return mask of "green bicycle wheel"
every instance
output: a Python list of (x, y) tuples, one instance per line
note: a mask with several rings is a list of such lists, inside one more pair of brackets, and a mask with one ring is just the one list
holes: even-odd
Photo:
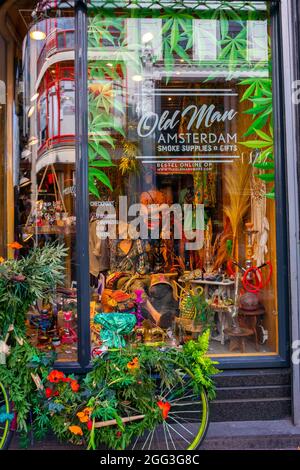
[[(0, 421), (0, 450), (4, 450), (8, 448), (12, 434), (10, 430), (10, 426), (11, 422), (9, 420), (5, 420), (2, 424)], [(3, 410), (4, 413), (9, 414), (11, 413), (11, 409), (8, 395), (2, 383), (0, 383), (0, 410)]]
[(207, 395), (204, 390), (198, 392), (194, 390), (193, 374), (189, 370), (176, 369), (179, 378), (178, 382), (172, 387), (168, 389), (158, 382), (156, 397), (157, 401), (167, 406), (168, 410), (167, 415), (162, 424), (158, 424), (153, 430), (146, 431), (143, 435), (136, 438), (130, 447), (131, 450), (166, 450), (170, 451), (175, 450), (196, 450), (200, 445), (204, 439), (208, 428), (209, 418), (209, 411)]

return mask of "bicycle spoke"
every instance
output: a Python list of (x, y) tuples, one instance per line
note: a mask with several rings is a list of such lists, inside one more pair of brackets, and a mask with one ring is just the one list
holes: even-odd
[(152, 432), (150, 443), (148, 449), (149, 450), (151, 450), (151, 446), (152, 444), (153, 438), (155, 431), (154, 429)]
[(163, 429), (165, 437), (167, 448), (168, 451), (169, 449), (168, 440), (166, 434), (166, 429), (165, 422), (163, 422)]
[(168, 426), (166, 422), (164, 422), (164, 424), (166, 428), (169, 435), (171, 441), (173, 445), (174, 450), (176, 450), (176, 447), (173, 439)]
[[(177, 419), (181, 420), (182, 422), (189, 423), (199, 423), (201, 420), (199, 415), (199, 418), (186, 418), (182, 417), (179, 415), (175, 413), (172, 414), (175, 415)], [(170, 413), (169, 414), (170, 416)]]
[[(196, 410), (190, 409), (192, 410), (188, 410), (178, 411), (178, 413), (182, 414), (199, 413), (200, 410), (198, 410), (200, 409)], [(175, 414), (176, 412), (169, 412), (169, 414), (173, 414), (173, 413)], [(182, 405), (177, 405), (179, 406), (184, 406)], [(175, 406), (176, 406), (176, 405), (172, 405)]]
[[(131, 449), (140, 450), (185, 450), (192, 446), (195, 449), (199, 443), (206, 429), (207, 423), (203, 421), (206, 414), (206, 408), (203, 396), (193, 385), (192, 374), (182, 373), (177, 368), (177, 383), (171, 382), (169, 387), (161, 383), (157, 379), (157, 391), (156, 396), (157, 400), (165, 401), (171, 404), (171, 408), (166, 419), (162, 423), (158, 423), (152, 432), (146, 430), (144, 434), (135, 438)], [(123, 407), (129, 413), (134, 413), (137, 411), (129, 405)], [(206, 426), (202, 427), (203, 423)]]
[(193, 436), (193, 433), (189, 430), (181, 423), (174, 418), (175, 417), (170, 417), (170, 419), (172, 419), (174, 421), (180, 426), (189, 434)]
[(150, 431), (145, 442), (142, 448), (142, 450), (144, 450), (147, 443), (151, 434), (151, 433)]
[(166, 423), (166, 426), (169, 427), (180, 437), (188, 444), (190, 444), (190, 442), (175, 429), (168, 423)]
[(137, 436), (136, 440), (132, 448), (132, 450), (134, 450), (136, 446), (136, 445), (138, 442), (140, 438), (140, 436)]
[(195, 397), (199, 398), (199, 396), (197, 394), (193, 393), (194, 394), (184, 396), (177, 399), (171, 400), (170, 403), (179, 402), (180, 402), (189, 398)]
[(178, 386), (177, 382), (171, 389), (167, 391), (166, 395), (162, 397), (162, 400), (166, 400), (166, 398), (168, 395), (169, 392), (170, 394), (172, 390), (177, 386)]

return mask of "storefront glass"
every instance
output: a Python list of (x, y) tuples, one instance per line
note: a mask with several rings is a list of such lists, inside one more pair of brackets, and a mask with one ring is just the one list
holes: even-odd
[[(88, 44), (90, 243), (92, 346), (94, 355), (116, 335), (134, 343), (179, 345), (199, 335), (208, 324), (211, 329), (211, 355), (272, 355), (278, 352), (277, 311), (276, 221), (275, 206), (272, 101), (272, 70), (269, 8), (266, 2), (199, 2), (177, 7), (174, 2), (138, 2), (121, 9), (121, 2), (93, 2), (89, 11)], [(129, 334), (130, 313), (137, 316), (138, 328)]]
[[(91, 324), (91, 356), (96, 356), (107, 347), (117, 347), (125, 343), (180, 346), (209, 327), (211, 331), (210, 354), (218, 357), (275, 356), (279, 351), (277, 287), (275, 167), (274, 163), (271, 20), (269, 2), (217, 2), (213, 1), (169, 2), (92, 2), (88, 5), (88, 92), (89, 238), (89, 274), (84, 281), (90, 289), (90, 311), (78, 311)], [(83, 328), (77, 329), (77, 316), (78, 269), (82, 269), (76, 249), (82, 214), (76, 214), (76, 198), (82, 198), (81, 183), (76, 186), (75, 123), (76, 118), (75, 99), (76, 87), (74, 10), (67, 9), (34, 25), (24, 42), (23, 59), (23, 102), (24, 114), (20, 129), (21, 155), (18, 163), (19, 181), (16, 193), (16, 239), (12, 246), (16, 257), (25, 255), (32, 246), (57, 240), (68, 248), (65, 283), (58, 291), (56, 305), (49, 305), (46, 300), (27, 314), (28, 337), (43, 350), (55, 350), (60, 361), (78, 361), (78, 336), (87, 335)], [(45, 38), (40, 41), (32, 39), (30, 33), (43, 30)]]
[[(70, 17), (50, 18), (41, 21), (31, 28), (24, 42), (23, 66), (24, 92), (23, 100), (24, 124), (23, 146), (20, 160), (16, 215), (16, 229), (18, 240), (14, 247), (16, 256), (23, 256), (35, 245), (42, 246), (56, 241), (68, 249), (65, 265), (65, 284), (57, 290), (57, 301), (54, 305), (48, 303), (46, 295), (44, 302), (32, 307), (27, 319), (27, 333), (34, 344), (44, 350), (54, 350), (58, 356), (58, 360), (66, 362), (77, 360), (78, 335), (77, 328), (76, 259), (75, 173), (75, 91), (74, 68), (74, 19), (72, 10)], [(31, 37), (31, 32), (37, 30), (45, 33), (45, 39), (38, 41)]]

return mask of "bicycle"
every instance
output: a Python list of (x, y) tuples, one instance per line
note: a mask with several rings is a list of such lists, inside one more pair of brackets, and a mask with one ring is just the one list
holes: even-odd
[[(149, 406), (151, 417), (153, 413), (152, 425), (148, 427), (149, 411), (146, 415), (138, 409), (134, 400), (125, 400), (126, 389), (118, 389), (117, 380), (107, 385), (110, 393), (114, 393), (119, 400), (118, 412), (121, 417), (122, 425), (126, 426), (146, 420), (145, 431), (135, 436), (126, 448), (130, 450), (196, 450), (201, 444), (205, 438), (209, 423), (209, 407), (207, 394), (205, 388), (195, 387), (195, 376), (189, 369), (170, 357), (173, 353), (171, 349), (167, 351), (162, 351), (161, 357), (165, 359), (165, 366), (171, 367), (174, 372), (172, 385), (168, 387), (161, 379), (154, 369), (149, 381), (149, 394), (151, 398)], [(14, 430), (12, 417), (13, 407), (9, 394), (0, 382), (0, 402), (4, 403), (6, 418), (0, 426), (0, 450), (8, 449)], [(95, 420), (93, 428), (97, 431), (110, 427), (117, 430), (120, 423), (119, 419), (112, 419), (108, 420)], [(110, 355), (110, 360), (114, 360), (114, 354), (121, 353), (114, 350), (105, 353)], [(151, 390), (151, 381), (154, 385), (152, 394)], [(126, 350), (120, 354), (127, 354)], [(103, 360), (102, 356), (97, 360)], [(100, 398), (95, 396), (95, 400)]]
[[(194, 374), (189, 370), (174, 362), (173, 364), (176, 369), (176, 384), (169, 389), (165, 386), (159, 378), (156, 379), (156, 388), (153, 403), (155, 403), (161, 408), (162, 414), (162, 419), (159, 417), (153, 429), (146, 430), (143, 434), (134, 438), (128, 450), (196, 450), (201, 444), (205, 438), (209, 423), (209, 406), (206, 391), (203, 389), (197, 392), (194, 388)], [(123, 410), (127, 412), (127, 416), (122, 418), (122, 423), (124, 424), (142, 420), (146, 417), (132, 406), (130, 410), (125, 406)], [(95, 422), (95, 428), (97, 429), (109, 426), (116, 426), (117, 420)]]
[[(0, 450), (7, 450), (10, 444), (13, 434), (12, 423), (8, 416), (13, 413), (12, 405), (9, 399), (9, 395), (1, 382), (0, 383)], [(1, 420), (1, 415), (5, 417)]]

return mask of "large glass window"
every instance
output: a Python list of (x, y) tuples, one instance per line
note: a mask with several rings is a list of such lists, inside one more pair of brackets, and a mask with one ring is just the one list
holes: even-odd
[(52, 350), (56, 352), (59, 361), (76, 363), (78, 354), (76, 248), (75, 177), (75, 93), (74, 70), (74, 50), (65, 50), (63, 60), (60, 54), (62, 49), (74, 49), (74, 42), (70, 41), (70, 37), (74, 38), (74, 18), (67, 17), (42, 19), (32, 29), (46, 32), (44, 40), (38, 41), (31, 37), (30, 30), (24, 42), (24, 52), (23, 75), (25, 85), (23, 99), (24, 125), (21, 129), (22, 152), (19, 159), (19, 180), (17, 188), (16, 223), (17, 242), (14, 246), (16, 257), (25, 256), (33, 246), (44, 246), (48, 243), (57, 242), (68, 249), (65, 264), (65, 284), (57, 289), (55, 303), (41, 302), (31, 308), (26, 318), (27, 334), (33, 344), (46, 351)]
[[(176, 7), (174, 2), (147, 3), (145, 10), (136, 4), (126, 10), (101, 8), (102, 2), (92, 2), (89, 10), (88, 51), (90, 237), (90, 268), (92, 343), (93, 354), (123, 339), (135, 343), (180, 345), (197, 336), (209, 325), (211, 330), (210, 354), (215, 355), (276, 355), (278, 351), (276, 238), (272, 102), (272, 62), (270, 46), (270, 14), (267, 2), (217, 2), (193, 2), (193, 8)], [(137, 328), (130, 328), (130, 316), (136, 316)]]
[[(45, 32), (45, 39), (37, 42), (28, 35), (24, 41), (23, 68), (16, 90), (23, 88), (23, 117), (19, 127), (21, 148), (16, 193), (16, 233), (15, 256), (25, 256), (32, 246), (58, 241), (68, 248), (64, 286), (58, 290), (54, 304), (40, 303), (27, 312), (27, 334), (43, 350), (56, 350), (59, 361), (76, 362), (79, 357), (88, 356), (85, 326), (91, 327), (91, 352), (95, 358), (104, 348), (140, 343), (156, 346), (180, 346), (209, 327), (211, 332), (210, 354), (217, 357), (274, 356), (279, 354), (277, 283), (276, 199), (281, 200), (275, 185), (272, 72), (272, 39), (270, 2), (201, 2), (162, 2), (110, 2), (88, 2), (88, 46), (87, 55), (89, 227), (81, 227), (86, 214), (76, 213), (76, 199), (84, 207), (84, 182), (75, 163), (75, 121), (81, 119), (75, 108), (76, 84), (81, 80), (74, 67), (74, 19), (71, 9), (40, 21), (33, 27)], [(81, 238), (83, 254), (89, 245), (89, 271), (76, 250), (76, 234)], [(80, 308), (77, 315), (77, 292), (85, 292)], [(84, 112), (83, 90), (79, 89), (80, 110)], [(85, 349), (78, 354), (78, 338)], [(78, 277), (78, 268), (87, 275)], [(81, 328), (76, 328), (79, 314)]]

